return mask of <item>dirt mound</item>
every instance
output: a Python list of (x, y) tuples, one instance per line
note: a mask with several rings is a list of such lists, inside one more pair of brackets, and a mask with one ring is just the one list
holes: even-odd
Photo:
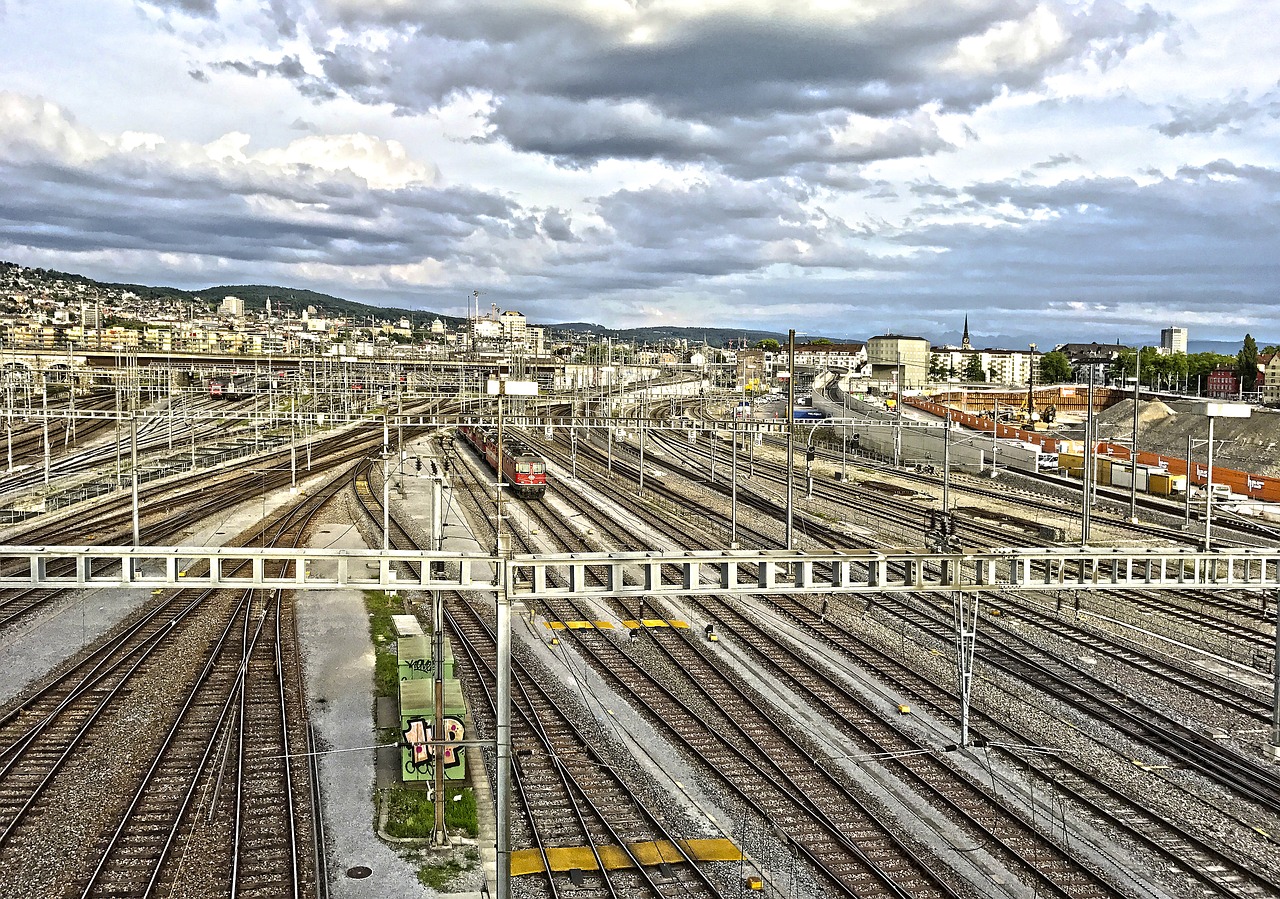
[[(1254, 407), (1250, 419), (1217, 419), (1214, 426), (1215, 465), (1261, 474), (1280, 476), (1280, 411)], [(1203, 404), (1151, 402), (1141, 402), (1139, 409), (1139, 449), (1185, 459), (1188, 436), (1193, 440), (1193, 455), (1198, 461), (1205, 458), (1205, 444), (1208, 434), (1208, 420), (1203, 414)], [(1097, 420), (1099, 436), (1103, 439), (1128, 442), (1132, 435), (1133, 400), (1125, 400), (1100, 413)]]
[[(1141, 401), (1139, 408), (1139, 429), (1152, 426), (1171, 416), (1178, 414), (1172, 407), (1162, 401)], [(1131, 434), (1132, 427), (1133, 401), (1130, 399), (1119, 402), (1100, 413), (1098, 422), (1113, 426), (1121, 426), (1125, 423), (1129, 424)]]

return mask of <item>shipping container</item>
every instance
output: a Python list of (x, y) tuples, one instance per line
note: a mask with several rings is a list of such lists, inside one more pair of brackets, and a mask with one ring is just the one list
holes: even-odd
[(1149, 479), (1149, 491), (1152, 495), (1167, 496), (1186, 493), (1186, 475), (1174, 475), (1162, 472), (1151, 472)]
[(1102, 486), (1111, 486), (1112, 482), (1112, 460), (1104, 458), (1097, 458), (1095, 461), (1096, 466), (1095, 471), (1095, 480), (1097, 485)]
[(1112, 486), (1120, 488), (1128, 488), (1132, 487), (1132, 481), (1136, 481), (1136, 490), (1140, 492), (1148, 492), (1149, 488), (1148, 484), (1150, 467), (1141, 465), (1133, 467), (1126, 463), (1117, 463), (1112, 464)]

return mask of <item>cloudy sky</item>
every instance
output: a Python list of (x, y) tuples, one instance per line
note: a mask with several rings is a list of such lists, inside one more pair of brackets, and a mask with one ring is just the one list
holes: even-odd
[(1193, 339), (1280, 338), (1280, 12), (1258, 0), (300, 0), (0, 0), (0, 258), (112, 280), (193, 287), (250, 282), (305, 287), (359, 300), (462, 315), (470, 295), (545, 322), (584, 320), (620, 327), (660, 324), (776, 329), (857, 338), (895, 330), (941, 341), (957, 333), (967, 313), (976, 342), (1153, 341), (1167, 324), (1187, 326)]

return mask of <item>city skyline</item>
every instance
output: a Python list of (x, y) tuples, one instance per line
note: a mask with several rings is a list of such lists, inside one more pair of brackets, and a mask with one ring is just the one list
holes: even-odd
[(1187, 327), (1194, 343), (1280, 336), (1280, 268), (1274, 258), (1280, 177), (1278, 77), (1255, 63), (1280, 49), (1265, 6), (1242, 3), (978, 0), (942, 14), (929, 3), (566, 3), (555, 0), (449, 3), (164, 0), (92, 4), (8, 2), (0, 10), (12, 50), (0, 63), (0, 169), (10, 190), (0, 206), (0, 258), (106, 280), (194, 288), (223, 284), (281, 284), (374, 304), (461, 315), (471, 294), (544, 323), (590, 321), (609, 327), (697, 326), (807, 332), (861, 339), (888, 330), (945, 338), (968, 313), (975, 344), (1158, 340), (1161, 327)]

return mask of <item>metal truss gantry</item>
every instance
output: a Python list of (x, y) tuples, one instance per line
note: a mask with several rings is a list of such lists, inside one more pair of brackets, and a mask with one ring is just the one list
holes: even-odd
[(1181, 590), (1229, 589), (1257, 591), (1280, 589), (1280, 548), (1225, 549), (1216, 551), (1139, 548), (1027, 548), (939, 553), (921, 549), (822, 551), (753, 550), (516, 554), (471, 553), (365, 549), (288, 549), (245, 547), (0, 546), (0, 588), (46, 587), (145, 588), (225, 587), (301, 589), (388, 588), (498, 592), (500, 583), (509, 580), (511, 595), (518, 598), (665, 596), (728, 593), (775, 594), (855, 594), (1015, 590), (1039, 592), (1138, 589)]
[[(974, 671), (979, 594), (986, 591), (1099, 591), (1125, 589), (1274, 591), (1280, 588), (1280, 549), (1225, 549), (1213, 552), (1148, 549), (1025, 548), (986, 552), (872, 551), (695, 551), (523, 555), (389, 550), (157, 547), (44, 547), (0, 546), (0, 588), (253, 588), (307, 590), (358, 588), (454, 590), (493, 595), (496, 610), (498, 668), (496, 706), (497, 899), (510, 899), (511, 683), (512, 606), (515, 601), (571, 595), (595, 597), (678, 596), (701, 594), (874, 594), (882, 592), (949, 593), (957, 626), (956, 661), (961, 697), (962, 745), (967, 745), (968, 694)], [(1280, 761), (1280, 679), (1275, 679), (1272, 742), (1263, 749)], [(1277, 628), (1277, 657), (1280, 661), (1280, 632)]]

